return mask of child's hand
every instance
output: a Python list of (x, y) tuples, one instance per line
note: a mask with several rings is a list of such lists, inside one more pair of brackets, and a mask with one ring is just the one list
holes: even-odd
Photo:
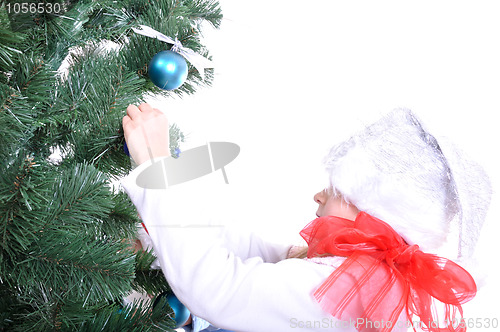
[(153, 109), (149, 104), (144, 103), (137, 107), (134, 105), (129, 105), (127, 109), (127, 114), (123, 119), (122, 123), (125, 137), (130, 155), (137, 164), (139, 165), (153, 158), (166, 156), (170, 156), (169, 143), (169, 128), (168, 121), (165, 115), (157, 109)]

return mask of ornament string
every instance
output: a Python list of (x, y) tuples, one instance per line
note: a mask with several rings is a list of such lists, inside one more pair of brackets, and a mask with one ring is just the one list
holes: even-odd
[(177, 38), (173, 39), (155, 30), (148, 26), (144, 25), (139, 25), (140, 29), (136, 28), (131, 28), (135, 33), (152, 38), (154, 38), (166, 43), (173, 44), (172, 50), (182, 55), (185, 59), (191, 63), (200, 74), (203, 80), (205, 78), (204, 71), (205, 68), (213, 68), (212, 62), (196, 52), (189, 48), (183, 47), (181, 43)]

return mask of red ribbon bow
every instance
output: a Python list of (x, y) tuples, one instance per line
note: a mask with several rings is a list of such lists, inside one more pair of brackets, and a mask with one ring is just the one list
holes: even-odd
[[(389, 332), (398, 324), (407, 324), (415, 329), (416, 322), (424, 331), (467, 331), (464, 323), (455, 317), (458, 310), (462, 318), (463, 314), (461, 305), (474, 297), (477, 289), (473, 278), (466, 270), (448, 259), (422, 252), (417, 245), (408, 245), (396, 231), (386, 223), (361, 211), (355, 221), (332, 216), (322, 217), (314, 220), (301, 231), (301, 235), (309, 245), (308, 258), (322, 256), (342, 256), (348, 258), (319, 287), (313, 295), (325, 311), (340, 319), (354, 321), (358, 331), (367, 331), (374, 328), (384, 332)], [(444, 305), (444, 317), (436, 317), (436, 300)], [(397, 321), (405, 308), (408, 322)], [(418, 322), (411, 321), (414, 314), (420, 318)]]

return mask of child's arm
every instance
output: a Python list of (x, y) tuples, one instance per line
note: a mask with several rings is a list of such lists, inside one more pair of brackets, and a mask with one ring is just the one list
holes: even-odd
[(291, 245), (284, 245), (282, 244), (269, 242), (264, 240), (255, 233), (243, 233), (229, 228), (224, 230), (224, 235), (223, 240), (225, 248), (232, 252), (238, 257), (244, 260), (253, 257), (261, 257), (265, 263), (276, 263), (287, 258)]
[[(314, 289), (324, 281), (334, 269), (330, 266), (323, 265), (297, 259), (285, 260), (275, 263), (265, 263), (261, 257), (252, 257), (243, 259), (227, 248), (220, 228), (200, 227), (188, 226), (200, 224), (199, 216), (185, 214), (180, 216), (175, 210), (177, 201), (184, 198), (177, 195), (176, 188), (161, 190), (144, 189), (137, 186), (135, 181), (137, 174), (141, 171), (141, 167), (135, 170), (121, 183), (137, 207), (150, 235), (162, 269), (170, 285), (178, 298), (188, 307), (192, 314), (207, 320), (216, 326), (237, 331), (296, 331), (299, 326), (301, 331), (316, 331), (317, 325), (306, 328), (303, 324), (329, 323), (336, 321), (323, 311), (310, 295)], [(187, 227), (174, 226), (180, 222)], [(240, 255), (245, 256), (244, 250)]]
[[(254, 252), (262, 251), (263, 245), (252, 246), (251, 241), (237, 249), (238, 255), (226, 248), (220, 228), (208, 227), (201, 227), (203, 216), (193, 214), (188, 211), (175, 211), (179, 200), (191, 199), (196, 195), (188, 196), (178, 194), (185, 185), (162, 190), (143, 189), (137, 185), (136, 178), (140, 172), (151, 164), (150, 159), (168, 155), (168, 133), (165, 129), (166, 120), (161, 112), (153, 109), (148, 105), (138, 107), (129, 107), (123, 122), (127, 144), (132, 157), (140, 165), (121, 183), (137, 208), (147, 228), (163, 271), (170, 285), (177, 296), (194, 314), (207, 320), (219, 327), (240, 331), (294, 331), (299, 328), (303, 331), (316, 331), (318, 323), (333, 324), (336, 320), (325, 314), (311, 296), (312, 291), (328, 277), (333, 270), (333, 267), (295, 259), (281, 261), (275, 264), (267, 263), (260, 257), (252, 257)], [(279, 260), (279, 256), (286, 256), (286, 252), (279, 254), (275, 252), (268, 255), (270, 260)], [(163, 130), (158, 129), (159, 124), (164, 125)]]
[[(168, 122), (165, 115), (157, 109), (153, 109), (149, 104), (142, 104), (137, 107), (131, 104), (127, 109), (127, 115), (123, 119), (123, 126), (128, 148), (131, 156), (138, 166), (153, 158), (165, 157), (170, 155), (169, 148)], [(286, 259), (290, 246), (266, 242), (255, 234), (247, 234), (243, 235), (226, 229), (224, 234), (225, 238), (225, 246), (239, 257), (245, 259), (252, 257), (262, 257), (265, 262), (277, 262), (281, 260)], [(201, 200), (199, 191), (196, 197), (191, 197), (195, 206), (197, 201)]]

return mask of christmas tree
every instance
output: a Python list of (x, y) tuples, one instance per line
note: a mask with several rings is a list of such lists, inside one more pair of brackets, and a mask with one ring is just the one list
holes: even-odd
[[(1, 160), (0, 201), (0, 330), (126, 331), (169, 330), (174, 324), (160, 304), (154, 308), (148, 303), (139, 302), (124, 306), (121, 300), (133, 290), (157, 295), (169, 289), (164, 277), (158, 270), (149, 270), (154, 257), (150, 252), (135, 253), (131, 246), (137, 230), (138, 215), (128, 198), (113, 187), (112, 182), (130, 171), (130, 159), (124, 152), (124, 141), (121, 121), (129, 104), (138, 104), (150, 94), (179, 95), (194, 93), (198, 87), (208, 86), (214, 77), (210, 69), (203, 76), (190, 65), (186, 82), (175, 91), (165, 91), (154, 86), (148, 78), (148, 63), (158, 51), (170, 49), (172, 45), (135, 33), (132, 28), (145, 25), (179, 40), (183, 45), (208, 58), (208, 52), (201, 43), (201, 29), (207, 25), (218, 27), (222, 17), (218, 2), (213, 0), (39, 0), (35, 2), (9, 0), (0, 2), (0, 156)], [(176, 150), (183, 135), (174, 126), (171, 130), (172, 151)]]

